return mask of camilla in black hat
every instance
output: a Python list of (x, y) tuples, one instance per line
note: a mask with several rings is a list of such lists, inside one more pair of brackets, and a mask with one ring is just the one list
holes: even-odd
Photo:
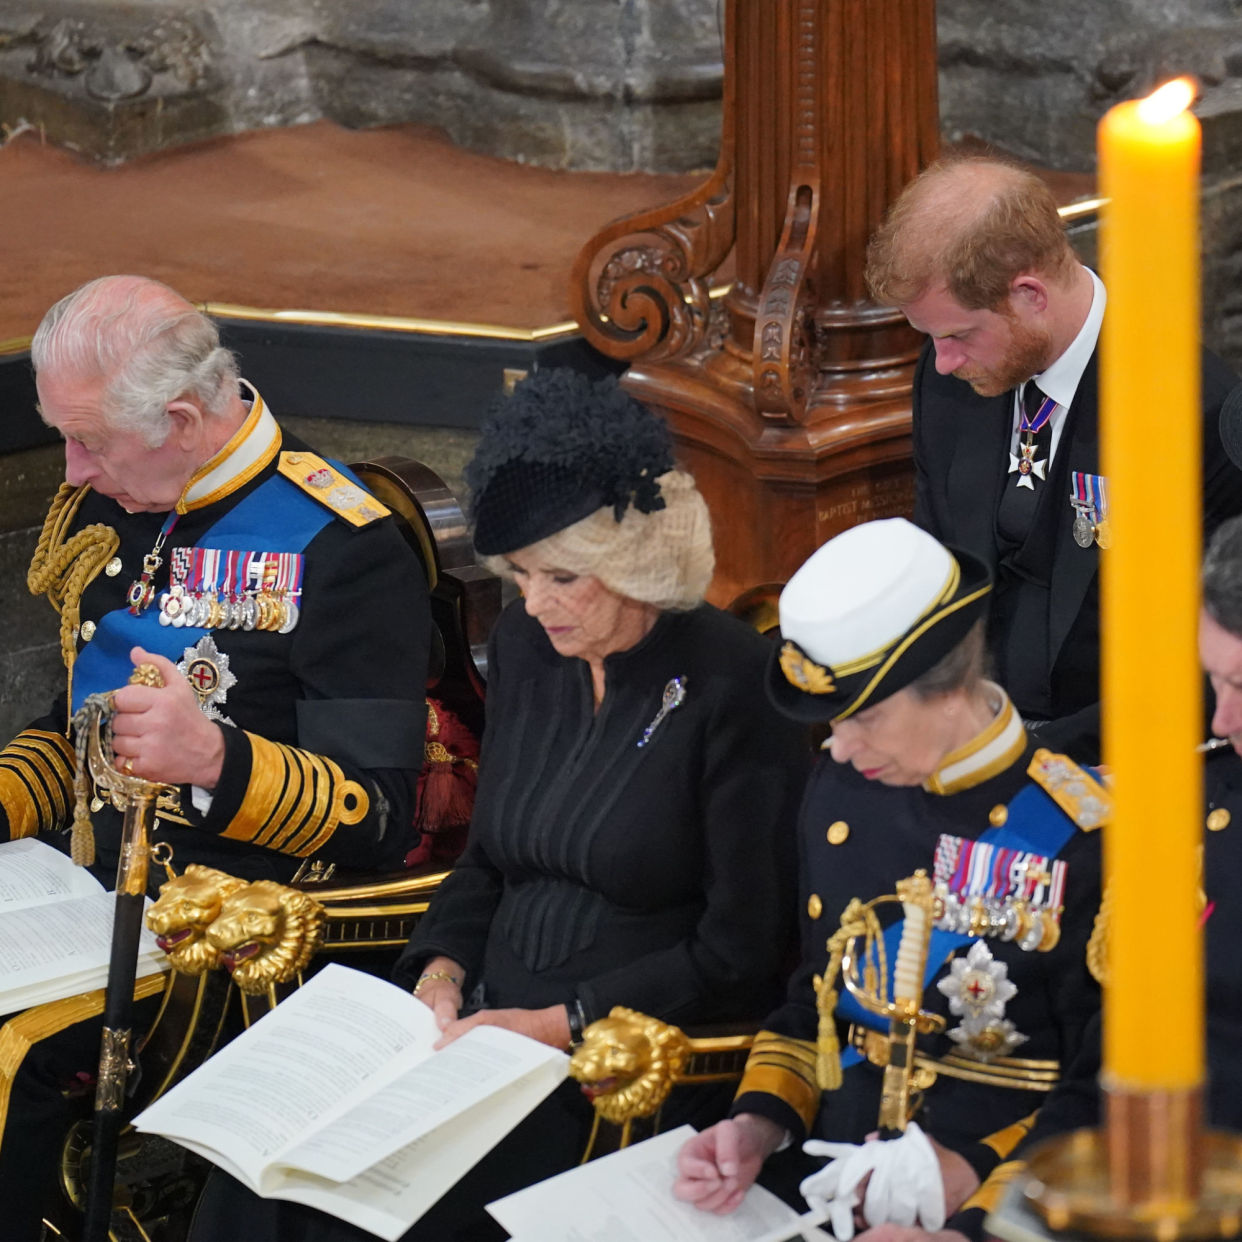
[[(709, 513), (690, 475), (676, 468), (668, 427), (611, 379), (594, 383), (568, 370), (538, 371), (494, 404), (467, 472), (478, 553), (519, 585), (524, 595), (504, 611), (489, 642), (487, 717), (469, 845), (411, 938), (394, 976), (430, 1006), (451, 1038), (479, 1022), (501, 1025), (564, 1049), (578, 1041), (583, 1027), (621, 1005), (683, 1026), (760, 1019), (779, 994), (794, 927), (794, 821), (809, 761), (807, 730), (777, 712), (763, 688), (769, 642), (740, 621), (702, 601), (714, 568)], [(576, 1165), (592, 1132), (593, 1108), (572, 1080), (556, 1091), (405, 1235), (410, 1240), (500, 1236), (484, 1211), (487, 1202)], [(304, 1208), (257, 1201), (237, 1192), (234, 1237), (360, 1237)], [(725, 1114), (730, 1093), (728, 1085), (676, 1091), (664, 1108), (662, 1125), (709, 1124)], [(256, 1221), (274, 1216), (289, 1225), (262, 1229)]]

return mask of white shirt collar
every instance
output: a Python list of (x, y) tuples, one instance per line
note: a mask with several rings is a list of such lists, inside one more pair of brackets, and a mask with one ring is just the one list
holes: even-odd
[(279, 450), (282, 440), (280, 427), (256, 390), (244, 381), (253, 398), (248, 417), (224, 447), (193, 474), (176, 506), (179, 513), (185, 513), (215, 502), (232, 493), (258, 474), (273, 458)]
[(995, 718), (983, 731), (966, 744), (945, 757), (937, 771), (923, 783), (923, 788), (929, 792), (944, 795), (951, 795), (980, 784), (1012, 766), (1026, 752), (1027, 736), (1023, 722), (1003, 689), (995, 683), (985, 682), (985, 688), (992, 702), (997, 705)]
[(1051, 397), (1061, 406), (1067, 409), (1072, 403), (1083, 374), (1096, 347), (1104, 315), (1107, 295), (1104, 285), (1097, 275), (1088, 268), (1093, 285), (1093, 298), (1087, 317), (1072, 343), (1045, 371), (1033, 378), (1044, 395)]

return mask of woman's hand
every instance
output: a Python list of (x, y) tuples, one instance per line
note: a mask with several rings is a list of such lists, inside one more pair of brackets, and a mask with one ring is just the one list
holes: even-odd
[[(414, 996), (433, 1010), (439, 1030), (443, 1031), (456, 1020), (463, 1001), (460, 983), (454, 984), (443, 978), (426, 979), (415, 987)], [(452, 959), (441, 956), (427, 962), (422, 972), (423, 976), (441, 973), (447, 974), (460, 981), (464, 980), (465, 970)]]
[(476, 1026), (487, 1025), (502, 1027), (562, 1050), (568, 1048), (571, 1036), (566, 1005), (557, 1005), (540, 1010), (511, 1009), (482, 1010), (468, 1018), (456, 1020), (441, 1027), (444, 1032), (435, 1049), (443, 1048)]
[(776, 1123), (755, 1114), (741, 1113), (736, 1118), (723, 1121), (687, 1140), (678, 1156), (679, 1176), (672, 1189), (676, 1197), (693, 1204), (700, 1209), (723, 1215), (736, 1210), (758, 1174), (766, 1158), (780, 1146), (785, 1133)]

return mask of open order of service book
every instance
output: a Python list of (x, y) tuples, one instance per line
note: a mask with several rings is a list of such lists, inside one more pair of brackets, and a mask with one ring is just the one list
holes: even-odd
[[(0, 1014), (8, 1014), (106, 986), (109, 965), (115, 899), (87, 869), (74, 865), (70, 858), (46, 843), (30, 838), (0, 843)], [(140, 978), (168, 969), (167, 959), (149, 932), (143, 929), (136, 972)]]
[(487, 1211), (519, 1242), (780, 1242), (800, 1238), (829, 1238), (815, 1227), (826, 1218), (818, 1211), (800, 1215), (762, 1186), (753, 1185), (737, 1210), (724, 1216), (703, 1211), (674, 1197), (678, 1152), (696, 1130), (687, 1125), (596, 1160), (487, 1205)]
[(402, 1234), (566, 1077), (569, 1058), (555, 1049), (499, 1027), (479, 1026), (437, 1053), (432, 1046), (441, 1037), (431, 1010), (407, 991), (362, 972), (332, 963), (134, 1120), (138, 1130), (160, 1134), (206, 1157), (263, 1197), (288, 1200), (321, 1209), (392, 1242)]

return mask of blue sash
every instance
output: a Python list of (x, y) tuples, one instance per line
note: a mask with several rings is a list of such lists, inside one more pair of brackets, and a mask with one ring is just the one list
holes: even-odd
[[(300, 553), (323, 528), (334, 520), (334, 512), (279, 474), (274, 474), (214, 524), (198, 541), (196, 546), (217, 549)], [(81, 649), (74, 666), (72, 716), (89, 694), (111, 691), (126, 684), (133, 669), (130, 652), (135, 645), (178, 662), (187, 647), (193, 647), (209, 629), (159, 625), (159, 607), (154, 603), (136, 617), (124, 607), (105, 614), (98, 622), (93, 639)], [(360, 486), (356, 476), (335, 461), (330, 464)]]
[[(1021, 790), (1008, 805), (1008, 817), (1004, 826), (987, 830), (978, 838), (980, 842), (1042, 855), (1050, 859), (1056, 857), (1078, 830), (1072, 820), (1038, 784), (1032, 783)], [(925, 990), (952, 953), (979, 938), (934, 928), (930, 938), (924, 981)], [(883, 1020), (860, 1005), (841, 982), (836, 1010), (837, 1015), (851, 1022), (887, 1032), (887, 1026)], [(895, 963), (905, 919), (899, 919), (885, 929), (883, 934), (887, 963)], [(851, 1047), (841, 1050), (840, 1064), (843, 1070), (864, 1061), (861, 1050)], [(885, 983), (888, 999), (892, 1000), (892, 965)]]

